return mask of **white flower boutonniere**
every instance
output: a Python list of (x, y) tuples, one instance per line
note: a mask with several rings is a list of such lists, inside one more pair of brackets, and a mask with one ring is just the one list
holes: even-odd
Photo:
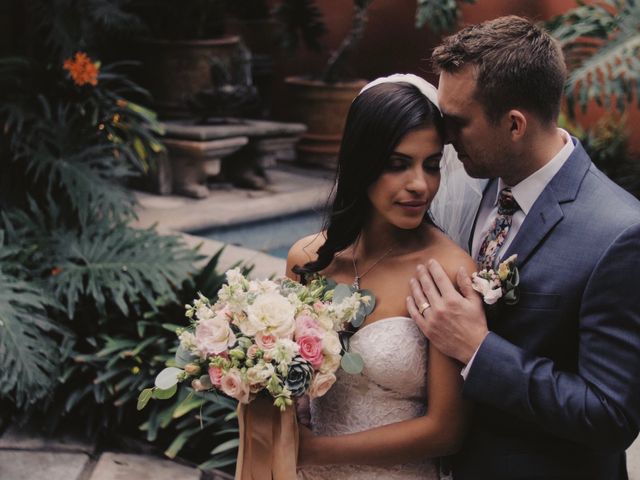
[(519, 297), (518, 287), (519, 283), (519, 273), (516, 265), (517, 255), (516, 253), (499, 264), (497, 272), (492, 269), (484, 269), (472, 274), (472, 287), (483, 296), (483, 301), (488, 305), (494, 305), (501, 299), (507, 305), (517, 304)]

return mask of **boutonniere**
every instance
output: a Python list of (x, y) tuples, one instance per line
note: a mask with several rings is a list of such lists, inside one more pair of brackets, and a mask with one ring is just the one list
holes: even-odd
[(492, 269), (485, 269), (472, 273), (472, 288), (482, 295), (484, 303), (488, 305), (494, 305), (501, 299), (506, 305), (513, 305), (517, 303), (519, 299), (519, 293), (518, 289), (519, 281), (519, 273), (516, 265), (517, 255), (516, 253), (499, 264), (497, 272)]

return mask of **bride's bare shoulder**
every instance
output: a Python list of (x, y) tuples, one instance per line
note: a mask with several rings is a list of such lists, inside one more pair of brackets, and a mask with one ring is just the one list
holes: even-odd
[[(468, 253), (457, 245), (457, 244), (442, 232), (437, 232), (437, 247), (433, 253), (433, 258), (439, 262), (447, 274), (452, 280), (455, 279), (457, 273), (461, 266), (470, 274), (477, 270), (476, 264)], [(426, 257), (425, 261), (430, 260)]]
[(323, 231), (302, 238), (294, 243), (288, 252), (286, 273), (288, 277), (298, 280), (298, 276), (291, 271), (294, 266), (301, 266), (317, 258), (317, 250), (326, 240), (325, 232)]

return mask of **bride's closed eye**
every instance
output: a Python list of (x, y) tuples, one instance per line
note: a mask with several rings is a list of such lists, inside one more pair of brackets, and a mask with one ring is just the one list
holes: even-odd
[[(399, 172), (411, 167), (413, 160), (411, 157), (393, 154), (385, 166), (384, 170), (388, 172)], [(423, 168), (426, 171), (432, 172), (440, 170), (440, 165), (442, 157), (441, 153), (434, 155), (427, 158), (422, 162)]]

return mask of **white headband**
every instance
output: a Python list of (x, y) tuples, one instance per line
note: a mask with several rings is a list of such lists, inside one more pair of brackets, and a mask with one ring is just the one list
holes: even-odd
[(408, 83), (418, 88), (423, 95), (429, 100), (439, 109), (436, 87), (422, 78), (414, 74), (395, 74), (385, 77), (380, 77), (372, 81), (363, 87), (359, 93), (359, 94), (374, 86), (384, 83)]

